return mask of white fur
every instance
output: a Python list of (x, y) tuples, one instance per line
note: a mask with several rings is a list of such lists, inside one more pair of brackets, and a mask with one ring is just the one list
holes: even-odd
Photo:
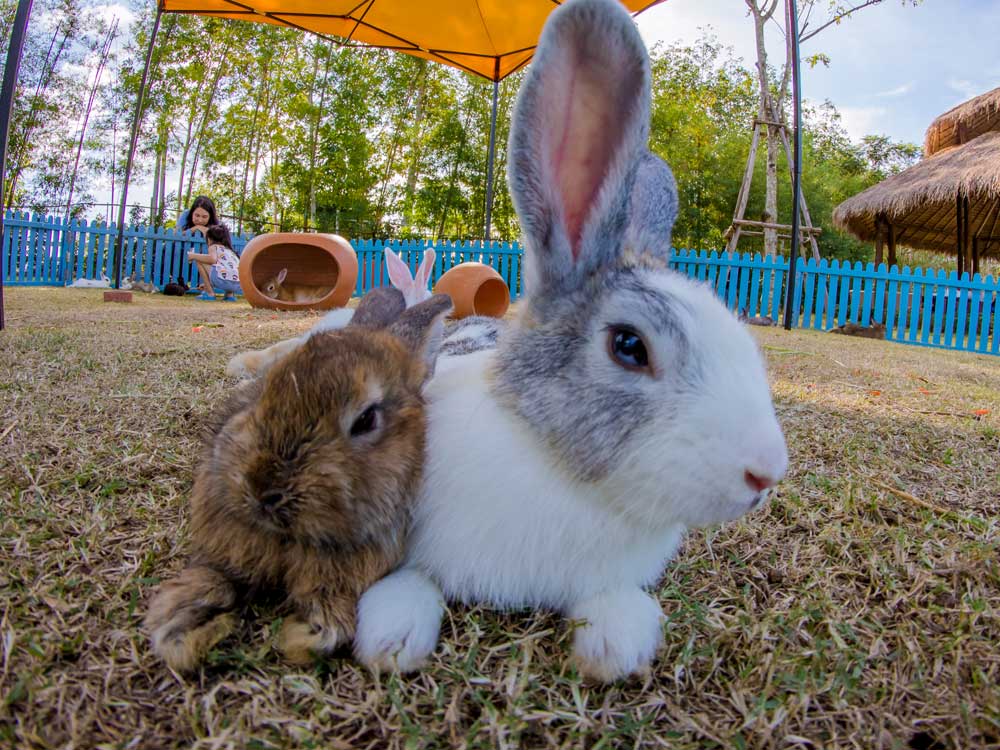
[(368, 589), (359, 601), (357, 633), (353, 648), (357, 658), (377, 671), (412, 671), (420, 667), (434, 648), (437, 642), (444, 605), (440, 592), (424, 575), (414, 570), (401, 570), (381, 580)]
[(304, 343), (307, 338), (321, 332), (344, 328), (352, 320), (354, 313), (354, 308), (337, 308), (326, 313), (300, 341)]
[(580, 672), (589, 678), (606, 682), (617, 680), (647, 669), (663, 642), (662, 622), (663, 614), (658, 603), (649, 595), (637, 589), (632, 588), (600, 593), (573, 606), (567, 613), (567, 617), (586, 625), (575, 629), (573, 648), (575, 663)]
[(436, 255), (436, 251), (431, 248), (425, 250), (415, 275), (411, 275), (409, 268), (396, 253), (386, 247), (384, 254), (391, 283), (403, 293), (407, 309), (429, 298), (432, 294), (428, 286)]
[(103, 272), (100, 280), (78, 278), (73, 283), (68, 285), (70, 288), (110, 288), (111, 284), (110, 280)]
[[(664, 367), (662, 382), (637, 375), (636, 386), (664, 391), (664, 414), (653, 414), (636, 431), (638, 441), (618, 467), (598, 482), (583, 483), (561, 466), (552, 449), (491, 395), (489, 387), (496, 350), (459, 357), (428, 384), (428, 457), (404, 569), (386, 582), (421, 571), (432, 578), (448, 600), (484, 604), (503, 609), (525, 607), (552, 609), (589, 622), (574, 634), (574, 658), (586, 676), (602, 680), (616, 679), (648, 667), (659, 643), (658, 606), (641, 590), (654, 584), (678, 548), (686, 527), (729, 520), (751, 510), (757, 497), (744, 478), (745, 467), (780, 478), (787, 465), (787, 453), (768, 393), (766, 377), (753, 339), (706, 287), (669, 272), (649, 273), (646, 282), (689, 304), (694, 315), (681, 322), (704, 358), (709, 379), (702, 392), (674, 398), (668, 364), (677, 342), (648, 332), (643, 310), (615, 297), (603, 304), (591, 336), (589, 371), (598, 380), (618, 367), (607, 357), (601, 325), (605, 318), (627, 323), (646, 334), (652, 358)], [(359, 626), (359, 636), (367, 645), (357, 653), (366, 664), (385, 665), (389, 657), (371, 644), (399, 642), (391, 633), (427, 630), (428, 607), (413, 602), (388, 618), (367, 617)], [(370, 613), (397, 606), (385, 597), (391, 586), (365, 594)], [(425, 643), (424, 652), (411, 647), (398, 665), (420, 663), (434, 647)]]

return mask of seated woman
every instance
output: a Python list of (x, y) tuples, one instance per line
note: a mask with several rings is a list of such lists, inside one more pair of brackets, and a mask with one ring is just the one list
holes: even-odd
[[(217, 213), (214, 203), (211, 199), (203, 195), (195, 196), (190, 208), (180, 215), (176, 226), (178, 230), (192, 233), (199, 232), (204, 236), (209, 227), (219, 224)], [(174, 267), (173, 257), (168, 262), (172, 274), (180, 275), (183, 269)], [(212, 294), (212, 288), (205, 285), (205, 276), (200, 287), (203, 294)]]
[(210, 290), (201, 294), (198, 299), (215, 301), (215, 290), (224, 292), (224, 301), (236, 301), (235, 294), (241, 291), (238, 272), (239, 259), (232, 247), (229, 231), (224, 225), (209, 226), (205, 231), (208, 252), (204, 254), (189, 252), (187, 258), (197, 265), (204, 289)]

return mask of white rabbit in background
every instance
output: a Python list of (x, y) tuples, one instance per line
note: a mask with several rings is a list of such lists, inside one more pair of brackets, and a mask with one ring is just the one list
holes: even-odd
[(415, 275), (411, 275), (408, 265), (395, 253), (387, 247), (384, 251), (390, 281), (393, 286), (403, 292), (407, 307), (411, 307), (429, 298), (431, 294), (429, 287), (430, 278), (437, 252), (431, 248), (426, 249), (424, 253)]
[(67, 286), (71, 288), (110, 288), (111, 282), (107, 275), (102, 272), (100, 280), (92, 279), (79, 278)]
[(496, 348), (465, 355), (437, 374), (424, 389), (428, 405), (427, 463), (404, 565), (363, 594), (354, 653), (373, 669), (417, 669), (435, 648), (445, 600), (496, 607), (553, 609), (584, 623), (573, 631), (573, 660), (586, 678), (610, 681), (647, 669), (662, 641), (661, 608), (646, 589), (658, 581), (688, 528), (732, 520), (759, 506), (787, 470), (787, 448), (772, 405), (765, 369), (754, 339), (707, 287), (668, 269), (670, 233), (677, 210), (676, 186), (669, 168), (647, 150), (650, 109), (650, 70), (647, 52), (628, 12), (616, 0), (570, 0), (551, 14), (518, 97), (509, 140), (509, 185), (524, 235), (525, 295), (517, 319), (501, 332)]

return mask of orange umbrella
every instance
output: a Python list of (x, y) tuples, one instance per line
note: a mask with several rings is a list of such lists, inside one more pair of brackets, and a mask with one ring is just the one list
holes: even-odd
[[(343, 44), (391, 49), (453, 66), (496, 82), (524, 66), (532, 58), (541, 29), (549, 14), (560, 4), (560, 0), (160, 0), (159, 7), (162, 12), (195, 14), (288, 26), (331, 38)], [(622, 0), (627, 9), (637, 13), (663, 0)]]
[[(548, 16), (563, 0), (159, 0), (159, 12), (194, 14), (281, 25), (308, 31), (346, 46), (386, 48), (447, 64), (494, 82), (487, 167), (487, 185), (484, 237), (490, 240), (498, 82), (527, 64), (533, 56), (541, 30)], [(622, 0), (623, 4), (635, 14), (664, 0)]]

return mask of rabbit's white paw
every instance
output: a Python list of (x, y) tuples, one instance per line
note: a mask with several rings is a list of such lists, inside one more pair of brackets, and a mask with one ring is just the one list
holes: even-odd
[(437, 586), (421, 573), (412, 569), (403, 569), (388, 576), (375, 584), (365, 592), (358, 604), (358, 619), (354, 647), (355, 656), (373, 671), (390, 671), (411, 672), (422, 666), (436, 646), (444, 609), (443, 597)]
[(585, 621), (574, 633), (573, 660), (583, 677), (591, 681), (611, 682), (648, 669), (663, 640), (661, 624), (663, 615), (659, 605), (652, 597), (638, 589), (604, 593), (573, 605), (566, 614), (572, 619)]

